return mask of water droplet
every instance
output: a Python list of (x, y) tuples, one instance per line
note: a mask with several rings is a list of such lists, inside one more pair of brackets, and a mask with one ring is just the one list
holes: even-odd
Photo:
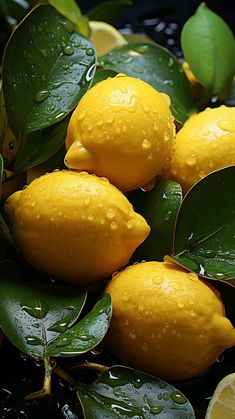
[(22, 310), (23, 310), (29, 314), (31, 316), (38, 319), (43, 319), (46, 315), (48, 312), (48, 308), (44, 302), (43, 305), (44, 306), (37, 306), (33, 307), (27, 306), (22, 306)]
[(90, 221), (93, 221), (94, 219), (94, 217), (91, 213), (88, 217), (89, 222)]
[[(122, 300), (126, 302), (127, 301), (128, 301), (130, 297), (129, 297), (127, 293), (124, 293), (122, 296)], [(113, 275), (112, 276), (113, 278)]]
[(164, 83), (166, 85), (168, 85), (172, 87), (174, 84), (173, 80), (164, 80), (163, 84)]
[(88, 48), (86, 51), (86, 54), (89, 56), (93, 56), (94, 54), (94, 50), (92, 48)]
[(83, 334), (79, 336), (79, 338), (81, 341), (85, 341), (86, 343), (86, 341), (93, 340), (94, 338), (94, 336), (87, 334)]
[(140, 380), (142, 379), (137, 378), (139, 379), (134, 380), (133, 383), (133, 384), (136, 389), (140, 389), (143, 385), (144, 383)]
[(149, 408), (149, 412), (155, 415), (156, 415), (160, 414), (163, 410), (163, 407), (161, 406), (152, 406)]
[(71, 311), (75, 309), (75, 307), (71, 305), (66, 307), (65, 308), (65, 309)]
[(67, 329), (69, 325), (69, 323), (67, 322), (60, 321), (56, 323), (48, 329), (48, 330), (60, 333), (64, 333)]
[(144, 306), (141, 302), (138, 306), (138, 308), (141, 312), (142, 311), (144, 310)]
[(118, 226), (116, 222), (114, 221), (112, 221), (110, 225), (110, 227), (112, 230), (116, 230)]
[(195, 273), (191, 272), (187, 274), (187, 278), (193, 281), (198, 281), (198, 277)]
[(33, 336), (26, 336), (26, 342), (31, 345), (42, 345), (42, 341), (39, 337)]
[(142, 348), (145, 352), (146, 351), (148, 350), (148, 346), (147, 342), (144, 342), (142, 346)]
[(88, 82), (91, 81), (94, 76), (96, 69), (96, 64), (93, 64), (89, 69), (87, 73), (86, 74), (86, 79)]
[(150, 148), (152, 144), (151, 141), (145, 138), (142, 143), (142, 147), (145, 149), (149, 149)]
[(190, 310), (190, 315), (191, 317), (195, 317), (196, 315), (195, 311), (194, 310)]
[(74, 54), (74, 50), (72, 46), (68, 45), (63, 48), (63, 53), (68, 56), (72, 55)]
[(177, 306), (180, 308), (184, 308), (184, 303), (180, 300), (177, 301)]
[(134, 330), (133, 329), (130, 333), (130, 337), (133, 339), (137, 338), (136, 337), (136, 331)]
[(64, 337), (60, 339), (56, 342), (56, 345), (57, 347), (66, 346), (71, 343), (71, 339), (66, 338), (68, 337)]
[(186, 164), (189, 166), (194, 166), (196, 164), (197, 160), (197, 156), (194, 154), (189, 155), (186, 159)]
[(113, 208), (109, 208), (108, 210), (107, 208), (106, 215), (109, 220), (110, 218), (110, 220), (115, 218), (116, 212)]
[(186, 397), (182, 394), (177, 391), (176, 391), (172, 393), (171, 396), (172, 400), (178, 404), (185, 404), (187, 401)]
[(47, 90), (42, 90), (38, 92), (35, 97), (35, 101), (38, 103), (39, 103), (45, 100), (49, 95), (49, 91)]
[(163, 282), (163, 278), (157, 275), (153, 277), (152, 280), (153, 284), (158, 285), (162, 283)]
[(162, 396), (163, 400), (167, 401), (168, 400), (171, 398), (171, 394), (167, 392), (162, 394), (164, 395)]
[(227, 120), (223, 120), (218, 123), (219, 128), (220, 128), (225, 131), (231, 132), (235, 132), (235, 124), (230, 122), (230, 121)]
[(174, 59), (171, 57), (170, 56), (168, 63), (168, 67), (172, 67), (174, 63)]
[(65, 20), (61, 21), (62, 24), (67, 31), (67, 32), (72, 33), (75, 31), (74, 25), (69, 21), (68, 20)]
[(132, 229), (134, 225), (134, 221), (132, 220), (128, 220), (126, 224), (126, 225), (128, 229)]

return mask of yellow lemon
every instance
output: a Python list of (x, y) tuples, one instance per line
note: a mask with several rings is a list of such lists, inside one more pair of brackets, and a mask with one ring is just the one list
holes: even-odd
[(91, 29), (91, 41), (95, 47), (97, 57), (105, 54), (116, 48), (120, 47), (128, 43), (118, 30), (111, 25), (105, 22), (101, 21), (89, 21), (89, 25)]
[(107, 180), (82, 172), (57, 171), (40, 177), (32, 182), (27, 188), (17, 192), (9, 197), (5, 205), (5, 209), (13, 225), (13, 235), (23, 255), (29, 263), (48, 275), (71, 281), (84, 285), (92, 284), (109, 275), (121, 266), (126, 264), (136, 247), (147, 237), (150, 229), (143, 217), (135, 213), (132, 206), (124, 195)]
[(228, 375), (221, 380), (217, 386), (215, 391), (210, 401), (206, 414), (205, 419), (231, 419), (235, 418), (235, 373)]
[(182, 129), (176, 134), (175, 147), (172, 159), (166, 166), (165, 173), (166, 176), (179, 182), (182, 186), (185, 192), (193, 186), (198, 181), (213, 171), (220, 169), (227, 166), (235, 164), (235, 107), (227, 107), (223, 105), (217, 108), (208, 108), (201, 112), (190, 117), (186, 122)]
[(167, 95), (160, 93), (146, 83), (138, 79), (120, 75), (113, 78), (107, 79), (99, 83), (88, 91), (83, 97), (73, 113), (69, 123), (66, 141), (66, 146), (68, 150), (65, 160), (66, 165), (71, 169), (86, 170), (99, 176), (105, 176), (122, 191), (129, 191), (146, 185), (157, 175), (161, 172), (163, 166), (172, 152), (175, 129), (172, 116), (169, 107), (169, 99)]
[(225, 349), (235, 344), (235, 330), (230, 322), (224, 315), (224, 308), (217, 291), (205, 281), (199, 279), (196, 274), (190, 273), (173, 263), (159, 262), (147, 262), (129, 267), (113, 277), (105, 290), (111, 295), (113, 307), (113, 315), (110, 328), (107, 335), (107, 344), (116, 356), (129, 365), (166, 379), (173, 380), (182, 380), (197, 376), (205, 372)]

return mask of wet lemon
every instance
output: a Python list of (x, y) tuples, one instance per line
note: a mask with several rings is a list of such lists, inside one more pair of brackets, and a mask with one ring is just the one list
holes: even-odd
[(181, 130), (176, 134), (175, 147), (172, 160), (166, 168), (166, 176), (179, 182), (182, 186), (185, 192), (197, 182), (211, 172), (227, 166), (235, 164), (235, 107), (227, 107), (223, 105), (217, 108), (208, 108), (201, 112), (190, 117)]
[(129, 191), (148, 184), (154, 177), (160, 173), (164, 164), (172, 152), (175, 130), (172, 116), (169, 107), (170, 102), (168, 96), (160, 93), (143, 81), (122, 75), (118, 75), (114, 78), (107, 79), (99, 83), (88, 91), (83, 97), (72, 115), (68, 128), (66, 144), (68, 150), (65, 160), (66, 165), (71, 169), (86, 170), (99, 176), (105, 176), (122, 191)]
[(17, 192), (10, 196), (5, 205), (5, 209), (13, 225), (13, 235), (22, 253), (28, 262), (48, 275), (86, 285), (92, 284), (109, 275), (121, 266), (126, 264), (136, 247), (147, 237), (150, 229), (143, 217), (134, 212), (133, 208), (125, 196), (106, 179), (102, 179), (84, 172), (78, 173), (66, 171), (59, 171), (42, 176), (31, 183), (26, 189)]
[(128, 268), (113, 277), (105, 290), (111, 295), (113, 307), (113, 315), (107, 337), (107, 345), (119, 359), (130, 365), (169, 380), (183, 380), (202, 374), (214, 363), (219, 355), (227, 348), (235, 344), (235, 330), (230, 322), (224, 315), (224, 308), (217, 291), (205, 281), (199, 279), (196, 274), (190, 273), (173, 263), (159, 262), (145, 262)]

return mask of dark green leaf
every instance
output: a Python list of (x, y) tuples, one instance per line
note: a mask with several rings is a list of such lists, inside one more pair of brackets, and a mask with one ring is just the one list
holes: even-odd
[(16, 24), (16, 23), (22, 19), (29, 10), (32, 2), (25, 0), (20, 2), (16, 0), (1, 0), (0, 3), (0, 17), (4, 22), (4, 26), (9, 26), (10, 28)]
[(109, 0), (102, 2), (95, 6), (90, 10), (88, 11), (87, 15), (90, 20), (99, 20), (111, 23), (121, 14), (126, 7), (131, 5), (132, 4), (132, 0)]
[(48, 345), (76, 321), (84, 305), (86, 298), (86, 294), (79, 289), (52, 285), (48, 285), (24, 278), (24, 274), (21, 273), (19, 267), (16, 263), (9, 261), (0, 263), (0, 326), (9, 340), (23, 352), (34, 358), (39, 358), (44, 357), (47, 350)]
[(134, 418), (149, 419), (157, 416), (159, 419), (191, 419), (195, 418), (193, 409), (189, 402), (181, 392), (171, 385), (162, 380), (145, 373), (130, 368), (119, 366), (113, 366), (102, 374), (91, 384), (81, 386), (77, 393), (83, 408), (83, 411), (86, 419)]
[(137, 249), (133, 256), (133, 260), (137, 261), (148, 260), (155, 260), (159, 261), (163, 260), (164, 256), (172, 253), (174, 226), (177, 213), (182, 200), (182, 190), (180, 185), (174, 181), (159, 179), (152, 190), (148, 192), (141, 190), (136, 191), (130, 194), (128, 198), (133, 205), (136, 212), (141, 214), (145, 218), (151, 229), (150, 235), (148, 237)]
[(114, 77), (117, 73), (116, 71), (111, 70), (107, 70), (99, 68), (96, 72), (93, 80), (92, 85), (93, 86), (101, 81), (102, 81), (110, 77)]
[(181, 42), (184, 55), (192, 70), (198, 80), (206, 89), (209, 95), (217, 94), (229, 88), (233, 78), (235, 70), (235, 43), (233, 33), (223, 19), (207, 8), (206, 3), (201, 3), (196, 12), (186, 23), (183, 28), (181, 36)]
[(23, 136), (22, 140), (21, 145), (16, 155), (13, 166), (15, 172), (24, 171), (32, 167), (40, 164), (46, 161), (58, 151), (61, 147), (64, 142), (66, 136), (67, 126), (69, 121), (70, 115), (61, 121), (57, 124), (51, 127), (46, 128), (42, 130), (32, 132)]
[(89, 21), (87, 17), (83, 15), (82, 14), (80, 9), (78, 5), (75, 0), (48, 0), (49, 4), (53, 6), (64, 16), (71, 22), (74, 24), (76, 30), (85, 36), (89, 37), (90, 35)]
[(185, 267), (202, 275), (214, 279), (229, 279), (235, 277), (235, 193), (234, 185), (235, 177), (235, 166), (231, 166), (212, 173), (199, 182), (188, 192), (183, 201), (177, 217), (174, 241), (174, 260)]
[(112, 306), (110, 294), (105, 294), (101, 300), (97, 302), (90, 313), (85, 316), (82, 320), (70, 329), (68, 330), (49, 346), (47, 353), (47, 357), (70, 356), (78, 355), (87, 352), (99, 344), (105, 336), (109, 326), (112, 314)]
[(106, 69), (110, 69), (133, 77), (140, 78), (151, 85), (158, 90), (169, 95), (171, 99), (171, 109), (173, 114), (177, 120), (184, 122), (193, 111), (194, 105), (192, 91), (189, 82), (184, 73), (180, 64), (174, 55), (167, 50), (158, 45), (151, 45), (147, 43), (143, 43), (139, 42), (126, 45), (99, 58), (99, 62), (102, 67)]
[(75, 32), (72, 24), (63, 17), (51, 6), (41, 5), (34, 9), (22, 22), (13, 33), (5, 51), (3, 63), (3, 88), (9, 124), (17, 136), (41, 129), (52, 125), (65, 118), (77, 104), (90, 85), (95, 67), (95, 54), (91, 42)]
[(2, 81), (0, 81), (0, 144), (2, 149), (2, 145), (5, 134), (7, 127), (7, 119), (6, 115), (4, 98), (3, 93), (2, 85)]

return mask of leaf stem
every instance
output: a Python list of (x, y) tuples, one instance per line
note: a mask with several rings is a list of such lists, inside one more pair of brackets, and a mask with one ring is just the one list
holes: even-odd
[(50, 359), (49, 358), (45, 358), (44, 361), (44, 367), (45, 371), (43, 387), (41, 390), (31, 393), (24, 398), (27, 401), (34, 399), (42, 398), (46, 397), (50, 397), (51, 393), (51, 377), (52, 369), (53, 369), (50, 363)]
[(109, 369), (110, 368), (104, 365), (85, 361), (85, 362), (78, 363), (72, 368), (70, 369), (74, 369), (87, 368), (93, 370), (94, 370), (100, 373), (104, 373), (105, 371)]
[(65, 381), (69, 383), (70, 385), (74, 385), (76, 386), (78, 385), (78, 381), (71, 376), (65, 371), (62, 369), (58, 367), (56, 367), (53, 371), (57, 376), (61, 378)]

